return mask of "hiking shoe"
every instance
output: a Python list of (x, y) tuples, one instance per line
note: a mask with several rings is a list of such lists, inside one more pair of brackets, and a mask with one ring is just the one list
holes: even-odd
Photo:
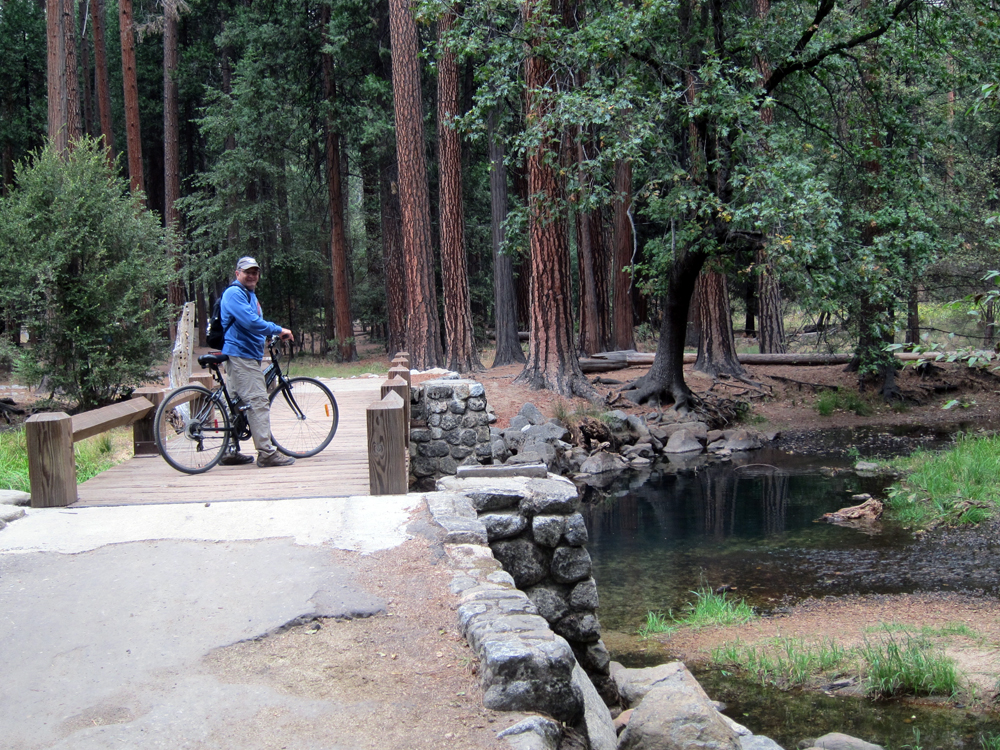
[(220, 461), (220, 465), (234, 466), (250, 464), (254, 462), (254, 457), (240, 453), (237, 451), (232, 451), (223, 456)]
[(276, 452), (266, 455), (262, 454), (258, 455), (257, 462), (258, 467), (264, 468), (267, 467), (274, 467), (289, 466), (295, 463), (295, 458)]

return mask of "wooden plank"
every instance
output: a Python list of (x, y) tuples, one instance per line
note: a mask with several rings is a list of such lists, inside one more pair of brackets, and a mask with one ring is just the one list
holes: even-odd
[(411, 409), (409, 383), (399, 376), (383, 381), (380, 390), (383, 400), (388, 392), (394, 392), (398, 394), (403, 401), (404, 409), (404, 444), (408, 450), (409, 446), (410, 407)]
[(159, 386), (147, 386), (133, 391), (133, 398), (144, 398), (155, 407), (146, 413), (142, 418), (133, 423), (133, 455), (138, 456), (158, 456), (158, 451), (155, 443), (154, 430), (154, 422), (156, 410), (167, 394), (167, 389)]
[(406, 429), (404, 403), (399, 394), (390, 390), (382, 400), (371, 404), (367, 408), (369, 482), (371, 494), (380, 495), (406, 494), (408, 487), (408, 480), (406, 468), (406, 452), (404, 436)]
[(31, 508), (67, 506), (77, 500), (76, 468), (73, 446), (72, 417), (62, 412), (34, 414), (26, 420), (26, 444), (28, 456)]
[(316, 456), (299, 460), (291, 467), (261, 469), (253, 465), (233, 467), (217, 466), (204, 474), (189, 475), (178, 472), (161, 459), (136, 458), (102, 473), (80, 485), (78, 506), (112, 506), (116, 505), (269, 500), (291, 498), (356, 496), (369, 494), (369, 471), (367, 457), (366, 406), (380, 396), (376, 380), (368, 390), (334, 390), (340, 413), (339, 428), (329, 446)]
[(72, 416), (72, 440), (76, 442), (100, 434), (116, 427), (131, 425), (156, 407), (143, 396)]

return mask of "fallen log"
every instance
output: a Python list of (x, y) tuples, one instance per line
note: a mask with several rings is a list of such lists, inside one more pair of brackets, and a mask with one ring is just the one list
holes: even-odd
[[(789, 353), (778, 354), (742, 353), (737, 355), (740, 364), (757, 365), (814, 366), (845, 365), (852, 361), (854, 354)], [(626, 351), (604, 352), (580, 359), (581, 367), (585, 373), (592, 373), (616, 370), (628, 367), (647, 367), (652, 365), (655, 354), (628, 350)], [(908, 362), (924, 360), (934, 361), (936, 355), (926, 354), (896, 353), (895, 357), (902, 362)], [(698, 355), (687, 352), (684, 356), (684, 364), (694, 364)]]

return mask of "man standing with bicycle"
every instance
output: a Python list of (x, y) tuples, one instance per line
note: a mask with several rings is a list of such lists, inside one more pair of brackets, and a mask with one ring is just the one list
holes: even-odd
[[(254, 291), (260, 278), (260, 266), (254, 258), (244, 256), (237, 262), (234, 280), (222, 295), (221, 314), (226, 339), (222, 352), (228, 356), (227, 373), (230, 390), (248, 406), (246, 414), (255, 447), (258, 453), (256, 463), (260, 467), (293, 465), (295, 458), (278, 453), (271, 440), (269, 401), (263, 373), (261, 369), (265, 341), (268, 336), (276, 336), (283, 340), (291, 340), (293, 336), (291, 330), (264, 319)], [(235, 465), (252, 463), (254, 458), (239, 453), (238, 449), (221, 459), (222, 464)]]

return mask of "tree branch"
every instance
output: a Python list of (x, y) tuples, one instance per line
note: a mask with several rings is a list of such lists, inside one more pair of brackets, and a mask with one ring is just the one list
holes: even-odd
[(791, 53), (787, 62), (776, 67), (765, 83), (762, 92), (764, 96), (771, 94), (783, 80), (795, 72), (811, 70), (819, 65), (829, 56), (840, 55), (847, 51), (879, 37), (886, 33), (900, 15), (918, 0), (898, 0), (886, 22), (865, 33), (820, 51), (816, 55), (804, 60), (797, 59), (806, 46), (818, 30), (819, 23), (831, 12), (835, 4), (835, 0), (822, 0), (813, 23), (802, 35)]

